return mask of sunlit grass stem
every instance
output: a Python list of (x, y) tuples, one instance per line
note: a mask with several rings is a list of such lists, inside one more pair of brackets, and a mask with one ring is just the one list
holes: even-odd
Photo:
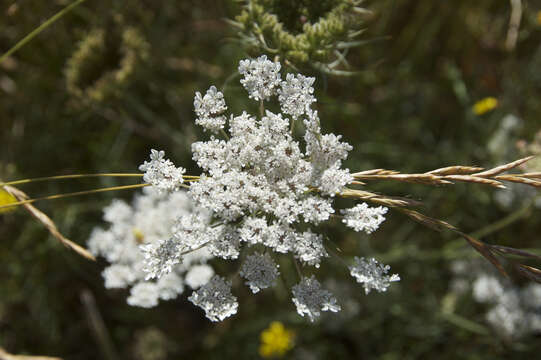
[(22, 39), (18, 42), (5, 53), (0, 57), (0, 63), (13, 54), (29, 42), (35, 37), (48, 27), (67, 14), (76, 7), (87, 0), (76, 0), (76, 1), (62, 9), (54, 15), (32, 31)]
[[(76, 174), (64, 175), (45, 177), (24, 179), (7, 182), (0, 183), (0, 187), (10, 185), (17, 185), (29, 183), (48, 181), (55, 180), (74, 179), (79, 178), (102, 177), (143, 177), (144, 174), (138, 173), (96, 173), (94, 174)], [(185, 175), (182, 177), (185, 178), (189, 181), (195, 181), (199, 179), (199, 176)]]
[(84, 195), (104, 192), (140, 188), (150, 186), (150, 184), (145, 183), (139, 184), (119, 186), (110, 187), (88, 190), (76, 192), (46, 196), (42, 197), (24, 200), (0, 206), (0, 209), (27, 204), (30, 204), (38, 201), (47, 200), (51, 200), (64, 198)]
[(64, 175), (45, 177), (24, 179), (12, 181), (8, 182), (0, 183), (0, 186), (15, 185), (53, 180), (72, 179), (78, 178), (101, 177), (142, 177), (144, 174), (136, 173), (97, 173), (95, 174), (76, 174)]

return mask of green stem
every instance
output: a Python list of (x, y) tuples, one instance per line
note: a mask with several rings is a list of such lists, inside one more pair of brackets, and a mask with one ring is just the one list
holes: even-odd
[(295, 266), (295, 268), (299, 277), (299, 280), (302, 280), (303, 278), (302, 272), (298, 263), (296, 259), (292, 256), (292, 260)]
[(86, 1), (87, 0), (77, 0), (58, 12), (53, 16), (46, 21), (31, 32), (21, 40), (0, 57), (0, 63), (2, 63), (6, 58), (10, 56), (33, 39), (35, 37), (48, 27), (54, 23), (68, 13), (77, 6)]

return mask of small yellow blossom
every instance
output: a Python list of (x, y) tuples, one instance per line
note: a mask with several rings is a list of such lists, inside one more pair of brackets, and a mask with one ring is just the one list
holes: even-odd
[(140, 244), (142, 244), (144, 241), (144, 236), (143, 232), (139, 229), (137, 228), (133, 228), (132, 231), (133, 234), (137, 243)]
[[(0, 189), (0, 206), (8, 205), (8, 204), (17, 202), (17, 199), (12, 195), (3, 189)], [(0, 213), (3, 213), (15, 210), (15, 207), (8, 207), (4, 208), (0, 208)]]
[(538, 11), (536, 14), (536, 19), (537, 25), (540, 25), (541, 27), (541, 11)]
[(284, 355), (289, 350), (293, 348), (294, 335), (293, 331), (287, 330), (281, 322), (276, 321), (271, 323), (269, 327), (260, 334), (261, 343), (259, 349), (259, 353), (263, 358), (280, 357)]
[(498, 106), (498, 101), (496, 98), (492, 97), (486, 97), (479, 101), (474, 104), (473, 108), (473, 112), (477, 115), (482, 115), (493, 110), (494, 109)]

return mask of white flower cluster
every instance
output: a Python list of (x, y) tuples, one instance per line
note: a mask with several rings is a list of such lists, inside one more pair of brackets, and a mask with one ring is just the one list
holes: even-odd
[(271, 96), (275, 95), (281, 82), (280, 73), (281, 65), (277, 62), (270, 62), (264, 54), (255, 61), (248, 59), (240, 61), (238, 69), (239, 73), (243, 76), (241, 83), (249, 93), (249, 97), (257, 101), (262, 100), (268, 100)]
[(364, 231), (369, 234), (376, 230), (385, 219), (384, 215), (386, 214), (388, 209), (384, 207), (369, 208), (366, 203), (356, 205), (354, 208), (346, 209), (341, 211), (344, 216), (342, 221), (349, 227), (358, 232)]
[[(280, 64), (263, 56), (255, 60), (240, 61), (241, 84), (247, 89), (250, 98), (260, 101), (262, 110), (259, 117), (244, 112), (236, 116), (223, 114), (227, 109), (222, 93), (211, 87), (204, 96), (197, 92), (193, 103), (199, 124), (210, 131), (224, 135), (224, 140), (211, 136), (210, 140), (192, 143), (193, 158), (204, 173), (190, 181), (188, 195), (198, 208), (205, 209), (208, 213), (194, 212), (180, 216), (172, 227), (172, 235), (144, 247), (146, 272), (149, 278), (162, 278), (183, 262), (184, 255), (201, 248), (207, 249), (214, 258), (237, 259), (244, 248), (267, 249), (264, 253), (255, 252), (246, 257), (239, 273), (254, 293), (274, 285), (279, 272), (272, 254), (289, 254), (304, 265), (319, 267), (321, 260), (328, 256), (322, 235), (316, 232), (316, 226), (330, 219), (334, 212), (334, 196), (353, 180), (349, 170), (341, 167), (352, 147), (341, 140), (341, 136), (322, 133), (318, 113), (310, 107), (315, 101), (313, 85), (315, 79), (287, 73), (286, 80), (281, 81)], [(193, 303), (203, 308), (212, 321), (222, 320), (237, 311), (236, 299), (231, 295), (230, 284), (216, 276), (207, 286), (202, 288), (190, 298)], [(304, 278), (293, 290), (293, 300), (300, 315), (307, 314), (312, 321), (322, 311), (339, 311), (339, 307), (329, 293), (321, 290), (316, 278)], [(384, 219), (386, 207), (370, 208), (364, 203), (344, 212), (346, 223), (357, 231), (374, 232)], [(153, 175), (175, 166), (163, 160), (163, 154), (152, 152), (150, 163), (144, 163), (141, 169), (154, 174), (148, 177), (158, 188), (167, 188), (168, 178)], [(365, 285), (382, 291), (395, 277), (386, 278), (382, 275), (387, 268), (382, 267), (377, 275), (372, 268), (358, 268), (355, 277), (365, 271)], [(264, 112), (264, 102), (274, 96), (278, 98), (282, 113)], [(295, 136), (295, 122), (304, 125), (304, 145)]]
[(320, 311), (328, 311), (337, 312), (342, 309), (330, 292), (321, 288), (321, 284), (313, 276), (309, 278), (305, 276), (299, 284), (293, 286), (292, 290), (293, 296), (293, 301), (297, 307), (297, 311), (301, 316), (308, 315), (309, 319), (313, 322), (315, 318), (320, 316)]
[(385, 292), (392, 282), (400, 281), (400, 277), (396, 274), (390, 275), (386, 275), (390, 269), (390, 266), (381, 264), (373, 258), (368, 259), (355, 257), (355, 265), (349, 267), (351, 275), (356, 279), (358, 283), (362, 283), (366, 294), (370, 293), (371, 290), (375, 290), (379, 292)]
[(169, 272), (156, 281), (146, 281), (147, 274), (144, 270), (144, 255), (140, 248), (151, 247), (162, 243), (162, 239), (170, 237), (172, 225), (177, 217), (195, 212), (185, 191), (179, 191), (168, 194), (152, 188), (145, 188), (144, 193), (135, 197), (132, 206), (121, 200), (114, 200), (111, 205), (104, 209), (104, 218), (110, 225), (107, 230), (100, 228), (94, 229), (88, 241), (89, 250), (95, 255), (103, 256), (110, 264), (103, 272), (106, 288), (131, 288), (127, 302), (131, 305), (145, 307), (152, 307), (158, 304), (159, 299), (166, 300), (173, 299), (183, 292), (185, 284), (195, 289), (209, 281), (215, 271), (205, 262), (211, 257), (207, 249), (203, 248), (184, 257), (182, 263), (169, 264)]
[(523, 288), (511, 285), (505, 285), (498, 277), (490, 275), (483, 274), (473, 283), (473, 297), (479, 302), (493, 305), (486, 315), (486, 319), (488, 323), (504, 336), (509, 337), (518, 337), (523, 336), (529, 333), (541, 333), (541, 284), (531, 283)]
[[(487, 304), (491, 306), (485, 316), (486, 320), (501, 336), (509, 338), (517, 338), (530, 334), (541, 334), (541, 284), (531, 282), (522, 287), (517, 286), (506, 280), (483, 270), (482, 265), (467, 263), (463, 261), (457, 261), (453, 263), (452, 269), (456, 276), (453, 286), (454, 290), (463, 293), (470, 287), (466, 284), (472, 283), (471, 288), (473, 297), (477, 302)], [(475, 274), (475, 279), (470, 275)]]
[(164, 158), (165, 154), (164, 151), (157, 151), (153, 149), (150, 155), (150, 162), (145, 161), (139, 168), (139, 170), (145, 172), (143, 179), (145, 182), (149, 183), (156, 189), (161, 192), (167, 192), (179, 190), (183, 181), (183, 174), (185, 173), (185, 169), (175, 167), (173, 163), (169, 160)]
[(198, 117), (195, 122), (204, 128), (216, 133), (223, 128), (226, 122), (226, 118), (221, 114), (227, 110), (227, 107), (222, 93), (217, 91), (216, 86), (211, 86), (203, 98), (199, 92), (197, 92), (194, 101), (194, 106), (195, 112)]
[(304, 110), (317, 100), (313, 95), (314, 90), (312, 86), (314, 84), (315, 78), (307, 77), (300, 75), (287, 74), (286, 81), (281, 82), (281, 89), (278, 90), (278, 99), (281, 105), (283, 114), (291, 115), (295, 120), (304, 113)]
[(205, 311), (207, 318), (213, 321), (221, 321), (230, 316), (236, 314), (238, 306), (237, 299), (231, 293), (231, 282), (225, 280), (219, 276), (215, 275), (208, 283), (192, 293), (192, 294), (188, 299), (194, 304), (200, 307)]
[(240, 275), (246, 279), (246, 284), (249, 285), (253, 293), (257, 293), (262, 289), (273, 286), (275, 281), (279, 274), (278, 269), (277, 271), (278, 266), (268, 254), (263, 254), (256, 253), (248, 256), (243, 264)]

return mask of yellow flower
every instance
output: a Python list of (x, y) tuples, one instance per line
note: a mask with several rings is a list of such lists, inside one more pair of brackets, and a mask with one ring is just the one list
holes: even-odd
[(143, 232), (139, 229), (137, 228), (133, 228), (132, 231), (133, 234), (137, 243), (140, 244), (142, 244), (144, 241), (144, 236)]
[(260, 337), (261, 343), (259, 349), (259, 353), (263, 358), (279, 357), (283, 356), (287, 351), (293, 348), (294, 335), (293, 331), (287, 330), (281, 322), (276, 321), (271, 323), (269, 327), (261, 332)]
[(496, 98), (492, 97), (487, 97), (475, 103), (473, 107), (473, 112), (477, 115), (482, 115), (493, 110), (494, 109), (498, 106), (498, 101)]
[[(8, 205), (8, 204), (17, 202), (17, 199), (12, 195), (3, 189), (0, 189), (0, 206)], [(4, 208), (0, 208), (0, 213), (3, 213), (15, 210), (15, 207), (8, 207)]]
[(541, 11), (539, 11), (536, 13), (536, 17), (537, 25), (541, 25)]

